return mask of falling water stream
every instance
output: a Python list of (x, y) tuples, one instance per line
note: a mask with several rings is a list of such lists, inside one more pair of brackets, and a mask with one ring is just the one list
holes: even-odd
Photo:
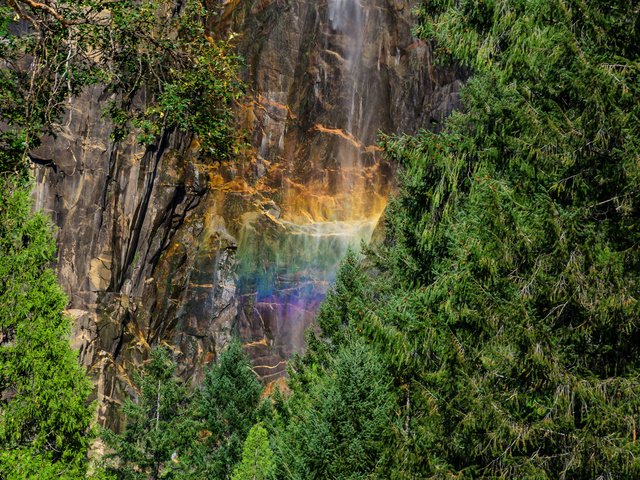
[[(327, 0), (325, 20), (321, 22), (324, 39), (323, 55), (339, 59), (339, 67), (329, 74), (325, 71), (319, 76), (316, 87), (319, 92), (339, 92), (335, 107), (334, 124), (315, 124), (313, 134), (327, 136), (326, 151), (330, 165), (314, 166), (324, 172), (310, 180), (291, 180), (282, 184), (282, 199), (277, 209), (258, 217), (249, 216), (241, 231), (239, 249), (239, 289), (241, 296), (240, 315), (246, 324), (259, 324), (269, 337), (249, 344), (279, 349), (279, 358), (285, 358), (304, 348), (303, 333), (310, 326), (347, 250), (369, 240), (384, 208), (388, 191), (376, 184), (378, 162), (375, 144), (376, 131), (381, 125), (373, 125), (371, 109), (377, 107), (366, 101), (364, 93), (368, 87), (363, 50), (368, 13), (358, 0)], [(283, 367), (267, 359), (260, 374), (265, 379), (275, 378), (283, 373)], [(300, 157), (293, 162), (305, 162)]]

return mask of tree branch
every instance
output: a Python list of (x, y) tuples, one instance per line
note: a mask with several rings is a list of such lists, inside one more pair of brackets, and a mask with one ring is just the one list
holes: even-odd
[(63, 24), (66, 25), (67, 21), (59, 12), (49, 5), (45, 3), (37, 2), (33, 0), (10, 0), (9, 5), (19, 14), (23, 14), (23, 13), (16, 2), (24, 4), (36, 10), (43, 10), (51, 15)]

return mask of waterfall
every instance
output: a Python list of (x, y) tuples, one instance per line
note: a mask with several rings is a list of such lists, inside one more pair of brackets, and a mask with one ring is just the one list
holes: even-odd
[[(363, 104), (363, 90), (367, 89), (366, 64), (363, 48), (365, 39), (366, 13), (359, 0), (328, 0), (327, 10), (329, 23), (333, 32), (326, 39), (326, 49), (341, 47), (340, 55), (344, 63), (342, 78), (337, 79), (345, 92), (339, 97), (343, 103), (344, 118), (338, 120), (337, 128), (342, 130), (360, 146), (366, 145), (367, 141), (374, 141), (375, 132), (368, 132), (369, 124), (365, 108), (372, 108), (376, 106)], [(335, 157), (343, 174), (341, 190), (345, 193), (348, 206), (345, 210), (346, 218), (361, 220), (370, 216), (366, 187), (361, 174), (364, 166), (362, 162), (363, 148), (355, 148), (347, 142), (338, 142)], [(366, 199), (359, 212), (354, 203), (362, 199)], [(358, 244), (361, 238), (352, 238), (351, 243)]]
[(362, 59), (364, 35), (364, 12), (359, 0), (328, 0), (328, 20), (333, 31), (338, 35), (344, 38), (343, 42), (344, 50), (342, 54), (345, 62), (345, 77), (343, 81), (345, 86), (350, 92), (350, 103), (347, 118), (346, 131), (355, 134), (353, 121), (356, 114), (356, 96), (360, 81), (359, 74), (362, 70), (364, 59)]
[[(382, 168), (375, 143), (377, 129), (383, 128), (384, 110), (381, 105), (386, 99), (377, 93), (385, 90), (380, 72), (379, 44), (370, 49), (366, 42), (378, 35), (376, 21), (369, 22), (373, 3), (363, 5), (357, 0), (328, 0), (318, 7), (319, 18), (315, 23), (319, 40), (312, 55), (308, 52), (308, 70), (316, 73), (307, 103), (314, 107), (295, 112), (297, 137), (285, 130), (279, 134), (271, 130), (281, 125), (269, 118), (262, 124), (264, 129), (259, 146), (260, 158), (274, 158), (285, 171), (280, 181), (275, 208), (270, 207), (269, 214), (249, 214), (242, 227), (238, 252), (241, 301), (239, 320), (241, 337), (250, 338), (257, 372), (267, 380), (281, 376), (284, 368), (279, 360), (304, 349), (303, 332), (312, 325), (319, 306), (335, 276), (341, 259), (350, 247), (358, 248), (361, 242), (369, 240), (384, 208), (389, 190), (389, 173)], [(267, 99), (272, 104), (288, 102), (275, 92)], [(269, 148), (269, 139), (279, 136), (286, 139)], [(255, 332), (267, 333), (261, 341)], [(304, 147), (286, 149), (291, 144)], [(308, 125), (306, 129), (297, 126)]]

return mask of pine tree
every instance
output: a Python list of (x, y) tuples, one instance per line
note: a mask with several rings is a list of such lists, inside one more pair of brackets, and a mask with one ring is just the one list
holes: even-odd
[(369, 478), (373, 472), (385, 478), (387, 463), (387, 443), (392, 434), (395, 420), (394, 411), (396, 400), (391, 378), (379, 356), (369, 347), (358, 341), (347, 341), (337, 351), (323, 371), (317, 373), (309, 387), (296, 381), (297, 372), (292, 372), (292, 396), (279, 407), (281, 414), (275, 428), (280, 477), (291, 479), (312, 479), (335, 478), (352, 479)]
[(239, 342), (235, 341), (222, 352), (218, 361), (208, 370), (199, 394), (198, 407), (200, 418), (208, 434), (200, 460), (207, 478), (230, 479), (234, 467), (241, 459), (243, 444), (249, 431), (256, 422), (260, 413), (262, 388), (251, 368), (250, 362), (244, 353)]
[(335, 282), (321, 306), (318, 316), (318, 323), (325, 335), (332, 338), (334, 344), (340, 344), (344, 327), (348, 325), (351, 318), (361, 315), (367, 298), (366, 292), (367, 284), (367, 277), (359, 267), (360, 258), (356, 252), (350, 249), (342, 261)]
[(165, 347), (157, 347), (152, 350), (150, 359), (136, 382), (140, 391), (137, 401), (126, 400), (123, 410), (126, 425), (121, 434), (104, 429), (103, 435), (108, 451), (104, 466), (107, 473), (124, 480), (143, 479), (170, 479), (231, 478), (234, 468), (241, 458), (243, 445), (249, 431), (258, 418), (265, 416), (260, 399), (262, 388), (250, 368), (250, 364), (238, 342), (233, 342), (221, 355), (218, 361), (208, 369), (203, 385), (192, 391), (176, 377), (176, 365)]
[(103, 437), (110, 452), (106, 456), (105, 470), (109, 473), (122, 480), (171, 478), (180, 479), (198, 478), (192, 457), (199, 437), (200, 425), (195, 419), (191, 406), (191, 396), (187, 388), (181, 384), (175, 375), (176, 364), (171, 358), (168, 350), (162, 346), (152, 350), (149, 362), (137, 381), (141, 394), (136, 402), (127, 399), (123, 409), (126, 424), (123, 432), (118, 434), (108, 430), (103, 430)]
[(269, 444), (268, 431), (259, 423), (252, 427), (244, 443), (242, 457), (241, 461), (235, 469), (231, 480), (271, 480), (275, 479), (275, 465), (274, 456)]
[(87, 466), (86, 456), (91, 435), (90, 422), (94, 413), (88, 400), (92, 387), (69, 344), (71, 321), (63, 313), (67, 300), (57, 283), (55, 274), (49, 265), (54, 259), (55, 247), (50, 222), (41, 214), (31, 213), (32, 204), (27, 187), (15, 179), (1, 178), (0, 184), (0, 315), (0, 477), (4, 479), (51, 478), (75, 479), (84, 477)]

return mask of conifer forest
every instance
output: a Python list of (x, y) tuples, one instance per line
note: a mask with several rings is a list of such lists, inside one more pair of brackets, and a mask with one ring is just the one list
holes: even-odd
[(265, 480), (466, 479), (633, 480), (640, 476), (640, 2), (625, 0), (0, 0), (0, 480)]

